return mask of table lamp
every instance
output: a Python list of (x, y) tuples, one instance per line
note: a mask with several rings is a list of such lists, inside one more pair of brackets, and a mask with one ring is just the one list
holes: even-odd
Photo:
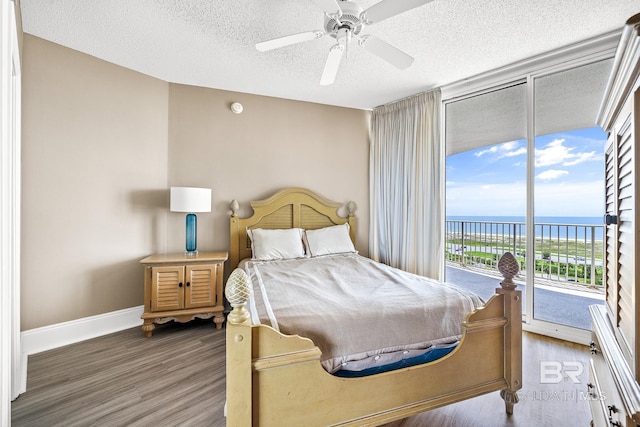
[(211, 212), (211, 189), (188, 187), (170, 187), (170, 211), (175, 212), (186, 212), (186, 243), (185, 256), (195, 256), (198, 254), (197, 247), (197, 221), (196, 212)]

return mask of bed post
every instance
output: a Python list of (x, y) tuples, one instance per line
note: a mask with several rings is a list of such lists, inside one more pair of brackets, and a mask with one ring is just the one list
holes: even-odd
[(356, 219), (355, 217), (355, 213), (357, 206), (354, 201), (349, 201), (346, 206), (347, 206), (347, 211), (348, 215), (347, 218), (347, 222), (350, 228), (350, 237), (355, 247), (357, 247), (356, 240), (356, 230), (355, 223)]
[(226, 388), (227, 392), (226, 402), (227, 426), (252, 426), (252, 332), (249, 312), (244, 308), (250, 297), (249, 279), (245, 271), (237, 267), (229, 277), (226, 284), (225, 294), (233, 309), (227, 317), (226, 348)]
[(500, 396), (504, 399), (507, 413), (512, 415), (514, 406), (519, 400), (517, 392), (522, 386), (522, 336), (521, 291), (516, 290), (516, 285), (512, 280), (519, 270), (519, 263), (511, 253), (505, 252), (498, 263), (498, 268), (505, 279), (500, 283), (501, 288), (496, 289), (496, 293), (504, 295), (504, 312), (507, 319), (507, 324), (505, 327), (505, 378), (508, 384), (508, 388), (501, 390)]
[(237, 200), (233, 199), (230, 204), (231, 213), (230, 218), (230, 259), (229, 259), (231, 268), (234, 269), (238, 266), (239, 261), (239, 251), (240, 253), (238, 230), (238, 216), (239, 204)]

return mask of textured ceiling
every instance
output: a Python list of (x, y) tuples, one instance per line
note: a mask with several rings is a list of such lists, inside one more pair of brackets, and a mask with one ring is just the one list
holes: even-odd
[[(335, 83), (329, 86), (320, 86), (319, 82), (328, 52), (336, 40), (327, 37), (262, 53), (255, 49), (256, 42), (309, 30), (322, 29), (323, 13), (311, 0), (20, 0), (24, 32), (166, 81), (332, 105), (367, 109), (456, 81), (592, 37), (620, 29), (628, 18), (640, 11), (640, 3), (635, 0), (438, 0), (365, 28), (362, 34), (372, 34), (413, 56), (415, 60), (410, 68), (400, 71), (352, 42), (340, 66)], [(372, 5), (378, 0), (357, 0), (364, 9)]]

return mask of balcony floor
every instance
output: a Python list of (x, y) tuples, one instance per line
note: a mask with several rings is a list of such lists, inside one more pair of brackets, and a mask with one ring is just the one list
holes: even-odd
[[(536, 279), (535, 290), (535, 319), (562, 324), (582, 329), (591, 329), (591, 322), (588, 307), (594, 304), (603, 304), (604, 296), (598, 292), (579, 290), (578, 286), (550, 286), (547, 281)], [(446, 281), (457, 285), (473, 292), (487, 301), (495, 292), (495, 288), (499, 287), (500, 276), (481, 272), (475, 269), (446, 265)], [(523, 294), (523, 313), (526, 307), (525, 281), (514, 280)]]

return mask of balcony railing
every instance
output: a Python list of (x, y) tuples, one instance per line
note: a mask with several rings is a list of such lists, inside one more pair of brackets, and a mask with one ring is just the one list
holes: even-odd
[[(603, 263), (604, 255), (603, 238), (604, 226), (589, 224), (567, 224), (535, 223), (535, 278), (559, 284), (576, 284), (598, 289), (602, 287), (603, 279)], [(464, 220), (446, 220), (446, 241), (445, 254), (447, 261), (463, 265), (497, 270), (497, 262), (504, 252), (512, 252), (520, 262), (521, 274), (526, 274), (526, 250), (527, 240), (525, 223)]]

